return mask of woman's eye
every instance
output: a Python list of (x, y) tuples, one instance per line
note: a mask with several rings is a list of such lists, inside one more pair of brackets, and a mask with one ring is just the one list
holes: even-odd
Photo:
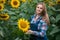
[[(41, 9), (42, 9), (44, 8), (39, 8)], [(38, 8), (40, 7), (36, 7)]]
[(42, 9), (44, 8), (39, 8)]
[(38, 6), (37, 8), (39, 8)]

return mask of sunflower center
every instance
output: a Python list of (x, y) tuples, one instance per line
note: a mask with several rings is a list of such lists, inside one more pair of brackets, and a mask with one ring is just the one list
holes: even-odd
[(19, 3), (16, 1), (14, 1), (13, 4), (16, 5)]
[(6, 18), (8, 16), (0, 16), (2, 18)]
[(3, 6), (0, 6), (0, 10), (2, 7)]
[(21, 23), (21, 28), (26, 28), (27, 26), (28, 25), (24, 22)]
[(60, 1), (58, 2), (59, 4), (60, 2)]
[(1, 3), (4, 3), (4, 1), (1, 1)]

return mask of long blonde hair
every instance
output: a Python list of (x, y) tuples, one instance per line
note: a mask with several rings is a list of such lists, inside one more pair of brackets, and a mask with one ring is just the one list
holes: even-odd
[(41, 5), (39, 4), (43, 5), (44, 9), (45, 10), (43, 10), (41, 15), (43, 16), (42, 20), (43, 20), (49, 25), (50, 25), (49, 16), (48, 18), (47, 9), (45, 3), (41, 2), (36, 5)]

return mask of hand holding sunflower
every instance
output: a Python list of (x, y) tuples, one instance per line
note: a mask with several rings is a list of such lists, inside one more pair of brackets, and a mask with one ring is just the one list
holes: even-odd
[(28, 34), (33, 34), (33, 31), (31, 30), (29, 30), (25, 33)]

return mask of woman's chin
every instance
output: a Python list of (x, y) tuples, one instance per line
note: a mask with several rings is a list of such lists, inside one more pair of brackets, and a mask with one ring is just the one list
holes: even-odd
[(39, 15), (40, 15), (40, 11), (39, 13), (36, 14)]

